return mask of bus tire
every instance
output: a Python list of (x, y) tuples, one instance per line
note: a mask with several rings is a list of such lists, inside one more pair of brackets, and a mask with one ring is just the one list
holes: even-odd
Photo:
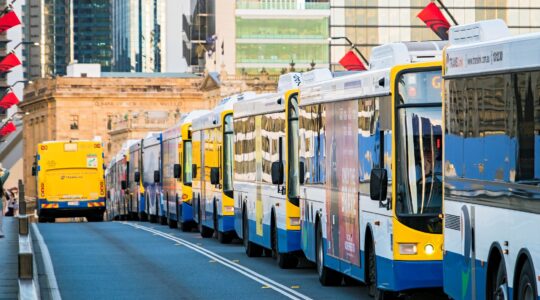
[(320, 283), (324, 286), (333, 286), (340, 285), (343, 277), (342, 274), (325, 266), (324, 265), (324, 250), (322, 234), (322, 227), (319, 223), (317, 227), (316, 252), (317, 250), (316, 259), (316, 266), (319, 279)]
[(298, 258), (294, 254), (290, 253), (280, 253), (279, 251), (278, 234), (274, 216), (272, 216), (271, 238), (272, 250), (272, 256), (277, 260), (278, 266), (282, 269), (288, 269), (295, 268), (298, 264)]
[(216, 234), (217, 239), (220, 243), (225, 244), (226, 244), (230, 243), (232, 239), (230, 234), (229, 234), (219, 231), (218, 217), (217, 210), (217, 206), (215, 201), (214, 204), (214, 215), (213, 213), (214, 219), (214, 230)]
[(370, 296), (374, 297), (375, 300), (386, 300), (395, 298), (393, 293), (383, 290), (379, 289), (377, 286), (377, 275), (376, 258), (375, 245), (372, 237), (368, 246), (367, 256), (368, 278), (368, 288), (369, 288), (368, 292)]
[(244, 210), (242, 227), (243, 233), (243, 244), (245, 251), (246, 255), (249, 257), (258, 257), (262, 256), (263, 248), (256, 244), (250, 241), (249, 240), (249, 223), (246, 215)]
[(537, 290), (535, 276), (531, 266), (529, 262), (525, 261), (520, 273), (519, 277), (519, 281), (517, 291), (517, 295), (516, 299), (519, 300), (529, 300), (529, 299), (533, 300), (537, 299)]
[(181, 231), (186, 232), (187, 232), (191, 231), (191, 224), (187, 222), (183, 222), (179, 221), (178, 223), (178, 227), (179, 227)]
[(498, 263), (497, 268), (492, 274), (488, 275), (490, 278), (490, 282), (488, 286), (489, 288), (488, 292), (487, 299), (508, 299), (507, 281), (507, 277), (505, 269), (504, 260), (500, 258)]
[(202, 210), (199, 201), (199, 227), (200, 233), (203, 238), (210, 238), (213, 236), (214, 232), (212, 229), (207, 227), (202, 224)]

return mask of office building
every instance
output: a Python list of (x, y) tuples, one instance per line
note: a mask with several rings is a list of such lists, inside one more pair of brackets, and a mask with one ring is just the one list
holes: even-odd
[(27, 0), (23, 8), (23, 39), (27, 41), (40, 42), (39, 46), (26, 45), (23, 52), (25, 72), (25, 78), (37, 78), (52, 77), (66, 74), (67, 65), (75, 60), (82, 63), (100, 63), (105, 71), (110, 69), (111, 51), (110, 47), (111, 43), (110, 4), (109, 0)]
[[(385, 43), (400, 41), (435, 40), (440, 40), (421, 20), (417, 18), (417, 14), (431, 1), (426, 0), (331, 0), (331, 36), (336, 37), (348, 37), (362, 52), (368, 58), (373, 47)], [(458, 23), (463, 24), (482, 20), (498, 18), (504, 20), (509, 26), (512, 33), (519, 34), (540, 30), (540, 7), (537, 1), (501, 0), (442, 0)], [(349, 48), (345, 40), (335, 40), (330, 47), (332, 66), (335, 70), (342, 69), (338, 62)], [(447, 17), (448, 21), (452, 23), (451, 19)]]
[(181, 17), (182, 13), (189, 5), (189, 1), (167, 0), (112, 0), (112, 25), (113, 37), (112, 41), (113, 51), (113, 70), (124, 72), (185, 72), (186, 64), (182, 59), (182, 51), (181, 38), (182, 26)]

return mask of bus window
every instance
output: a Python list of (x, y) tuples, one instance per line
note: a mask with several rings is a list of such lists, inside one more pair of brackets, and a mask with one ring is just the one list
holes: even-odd
[(192, 182), (192, 158), (191, 154), (192, 150), (192, 146), (191, 141), (184, 141), (183, 158), (184, 163), (183, 164), (183, 183), (189, 186)]
[(224, 155), (223, 174), (223, 191), (229, 191), (233, 190), (233, 182), (232, 178), (233, 174), (233, 170), (232, 166), (233, 162), (233, 148), (234, 138), (233, 123), (232, 114), (225, 115), (224, 124), (224, 150), (223, 157)]
[[(433, 86), (431, 78), (435, 78), (437, 72), (412, 73), (406, 74), (399, 80), (399, 103), (397, 107), (397, 132), (396, 136), (397, 142), (396, 153), (397, 161), (396, 174), (397, 178), (396, 213), (401, 222), (420, 231), (435, 233), (440, 233), (442, 229), (438, 216), (442, 210), (442, 126), (441, 93), (433, 90), (441, 85)], [(429, 218), (435, 222), (419, 221), (423, 217)]]
[(289, 100), (288, 117), (288, 130), (287, 134), (288, 148), (288, 160), (289, 160), (287, 176), (288, 184), (288, 195), (289, 199), (299, 198), (299, 150), (299, 141), (298, 124), (299, 120), (298, 115), (298, 106), (297, 95), (292, 95)]

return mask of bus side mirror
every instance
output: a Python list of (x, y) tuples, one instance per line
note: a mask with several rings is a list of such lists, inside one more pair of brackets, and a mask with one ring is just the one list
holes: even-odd
[(299, 166), (299, 182), (302, 186), (304, 184), (305, 180), (305, 163), (302, 161), (300, 161)]
[(278, 185), (282, 185), (284, 181), (284, 176), (283, 163), (279, 161), (275, 162), (273, 162), (271, 166), (272, 184)]
[(214, 167), (212, 168), (211, 169), (210, 177), (211, 183), (212, 185), (216, 185), (219, 184), (219, 168), (215, 167)]
[(135, 172), (134, 177), (134, 181), (138, 183), (140, 182), (140, 172), (136, 171), (138, 172)]
[(35, 166), (32, 166), (31, 174), (32, 176), (36, 176), (37, 175), (37, 171)]
[(179, 179), (181, 174), (181, 168), (180, 164), (174, 164), (173, 170), (174, 176), (175, 179)]
[(197, 176), (197, 166), (196, 164), (192, 164), (192, 178), (196, 178)]
[(127, 182), (126, 180), (122, 180), (121, 183), (121, 188), (122, 190), (126, 190), (127, 188)]
[(159, 170), (155, 170), (154, 173), (154, 183), (159, 183), (160, 181), (160, 174)]
[(372, 200), (378, 201), (382, 201), (386, 199), (387, 193), (388, 178), (387, 174), (387, 170), (383, 168), (375, 168), (371, 170), (370, 181), (370, 196)]

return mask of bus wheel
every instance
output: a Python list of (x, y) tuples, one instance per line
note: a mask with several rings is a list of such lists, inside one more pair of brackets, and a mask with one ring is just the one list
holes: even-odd
[(535, 277), (531, 265), (526, 261), (521, 270), (519, 277), (519, 281), (517, 293), (517, 300), (532, 300), (537, 299), (537, 290), (535, 282)]
[(272, 255), (277, 261), (279, 267), (283, 269), (288, 269), (296, 267), (298, 264), (298, 260), (296, 256), (291, 253), (280, 253), (278, 245), (278, 235), (277, 228), (275, 224), (275, 220), (273, 217), (271, 234), (272, 242)]
[(258, 245), (254, 244), (253, 242), (249, 241), (249, 223), (247, 217), (244, 212), (243, 217), (243, 227), (242, 225), (243, 233), (243, 243), (246, 254), (249, 257), (258, 257), (262, 256), (263, 248)]
[(213, 236), (214, 232), (214, 230), (203, 225), (202, 222), (202, 210), (199, 204), (199, 227), (200, 233), (203, 238), (210, 238)]
[(489, 291), (488, 299), (500, 300), (504, 300), (508, 299), (507, 284), (507, 278), (505, 270), (504, 261), (501, 259), (497, 268), (496, 272), (492, 275), (490, 275), (491, 279), (490, 287), (491, 291)]
[(322, 228), (320, 224), (317, 227), (316, 252), (317, 250), (316, 265), (319, 279), (320, 283), (324, 286), (330, 286), (337, 285), (341, 284), (342, 279), (342, 275), (340, 273), (333, 270), (325, 266), (324, 265), (324, 250), (322, 232)]
[(376, 300), (392, 299), (394, 295), (390, 292), (382, 290), (377, 287), (377, 275), (376, 258), (375, 245), (372, 240), (369, 246), (367, 257), (368, 255), (368, 285), (369, 289), (368, 294), (374, 298)]
[(219, 231), (219, 227), (218, 220), (217, 212), (215, 202), (214, 205), (214, 230), (216, 233), (217, 238), (220, 243), (226, 244), (230, 243), (232, 239), (230, 234), (229, 234)]
[(187, 222), (183, 222), (179, 221), (178, 223), (178, 227), (179, 227), (181, 231), (186, 232), (192, 231), (191, 230), (191, 225)]

